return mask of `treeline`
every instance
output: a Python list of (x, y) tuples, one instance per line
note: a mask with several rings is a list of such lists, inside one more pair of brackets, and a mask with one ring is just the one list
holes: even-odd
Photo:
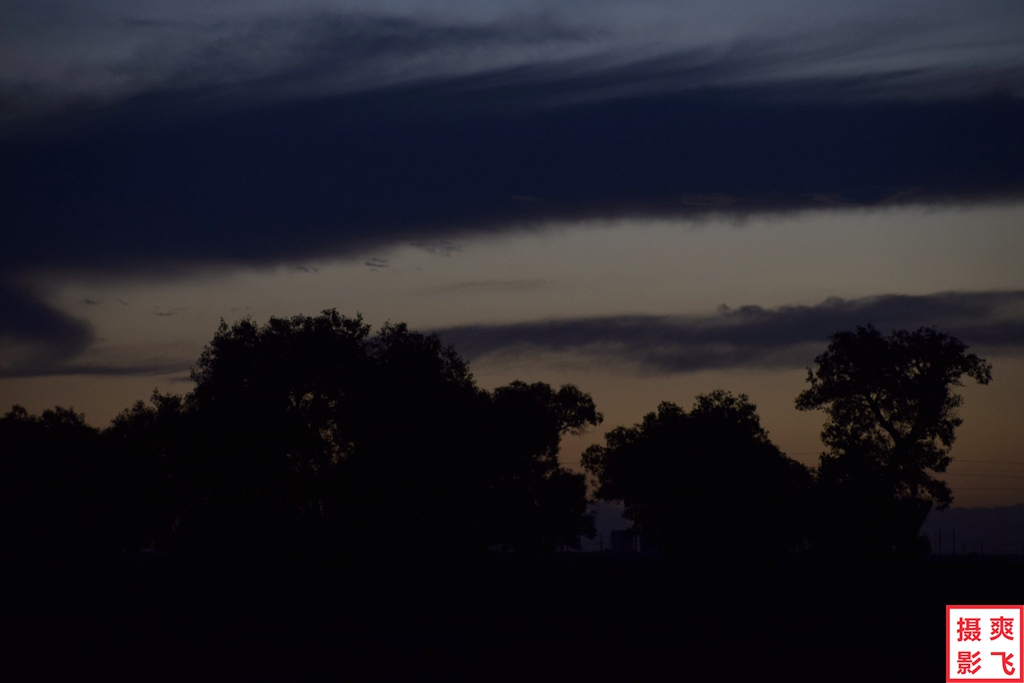
[[(27, 558), (109, 556), (149, 546), (179, 556), (442, 558), (472, 558), (502, 550), (522, 559), (573, 547), (592, 532), (586, 476), (563, 468), (557, 458), (561, 437), (602, 423), (591, 396), (570, 385), (515, 382), (488, 392), (476, 386), (465, 361), (437, 337), (388, 323), (374, 335), (362, 320), (327, 311), (318, 316), (221, 325), (193, 369), (194, 390), (184, 396), (158, 394), (123, 411), (103, 431), (90, 427), (79, 414), (59, 407), (34, 417), (17, 406), (0, 419), (0, 480), (6, 549)], [(948, 506), (952, 493), (930, 475), (948, 466), (959, 397), (949, 391), (965, 374), (987, 383), (991, 369), (955, 339), (929, 329), (884, 336), (868, 327), (834, 335), (797, 407), (828, 411), (821, 465), (814, 471), (784, 455), (769, 438), (747, 396), (718, 391), (698, 397), (691, 411), (666, 402), (637, 425), (613, 429), (582, 457), (597, 498), (623, 502), (636, 531), (672, 559), (696, 552), (706, 558), (730, 559), (737, 552), (770, 560), (806, 551), (912, 555), (927, 548), (917, 532), (931, 505)]]

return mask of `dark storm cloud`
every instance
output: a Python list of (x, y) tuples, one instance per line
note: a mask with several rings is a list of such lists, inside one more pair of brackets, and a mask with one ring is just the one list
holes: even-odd
[(38, 301), (27, 291), (0, 283), (0, 377), (14, 377), (47, 374), (76, 357), (90, 345), (94, 338), (93, 330), (86, 322), (76, 319)]
[[(264, 1), (247, 10), (223, 3), (131, 6), (112, 0), (0, 9), (12, 28), (5, 49), (11, 68), (0, 79), (0, 103), (7, 102), (22, 129), (0, 139), (0, 218), (6, 231), (0, 266), (15, 272), (53, 266), (81, 269), (189, 267), (199, 262), (270, 263), (361, 249), (402, 240), (428, 244), (465, 230), (493, 230), (545, 221), (632, 216), (674, 216), (923, 202), (1020, 198), (1024, 189), (1024, 56), (1015, 27), (1024, 23), (1020, 6), (998, 2), (970, 11), (918, 3), (905, 12), (881, 3), (855, 12), (799, 2), (708, 4), (703, 15), (640, 2), (623, 16), (610, 4), (585, 15), (572, 11), (540, 13), (514, 1), (384, 16), (369, 6), (346, 14)], [(738, 20), (763, 15), (793, 16), (782, 24)], [(42, 116), (44, 99), (65, 114)]]
[(541, 352), (570, 352), (654, 373), (679, 372), (738, 367), (801, 367), (809, 365), (835, 332), (869, 324), (885, 332), (929, 326), (955, 335), (979, 351), (995, 352), (1024, 350), (1024, 291), (971, 293), (953, 292), (921, 296), (892, 295), (851, 300), (829, 299), (815, 306), (785, 306), (773, 309), (750, 306), (734, 309), (723, 307), (713, 316), (622, 316), (551, 320), (513, 324), (452, 327), (438, 331), (442, 338), (470, 359), (493, 354), (524, 355)]
[(56, 265), (80, 268), (219, 262), (263, 263), (330, 254), (399, 240), (424, 241), (468, 230), (491, 230), (553, 219), (571, 220), (620, 216), (688, 216), (713, 211), (744, 212), (911, 202), (950, 202), (1020, 198), (1024, 184), (1024, 102), (1005, 95), (963, 100), (845, 102), (830, 95), (858, 84), (844, 82), (704, 90), (586, 100), (555, 106), (525, 106), (571, 90), (573, 81), (508, 81), (496, 82), (479, 78), (394, 88), (336, 98), (283, 102), (196, 118), (161, 118), (163, 110), (181, 105), (179, 95), (152, 96), (106, 112), (104, 122), (55, 138), (23, 136), (0, 142), (0, 207), (6, 235), (0, 265), (14, 270)]

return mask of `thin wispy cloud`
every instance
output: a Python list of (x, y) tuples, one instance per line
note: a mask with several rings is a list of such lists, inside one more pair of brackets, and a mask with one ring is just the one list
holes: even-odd
[(177, 315), (182, 312), (189, 309), (189, 307), (177, 307), (169, 309), (165, 309), (159, 306), (153, 311), (153, 315), (160, 317), (171, 317)]
[(733, 309), (723, 306), (715, 314), (703, 316), (653, 316), (637, 315), (558, 319), (508, 324), (460, 326), (437, 330), (443, 339), (468, 357), (519, 357), (545, 353), (572, 353), (598, 362), (649, 373), (672, 373), (736, 367), (807, 367), (835, 332), (870, 324), (883, 331), (933, 326), (945, 332), (955, 334), (977, 350), (992, 352), (1018, 352), (1024, 349), (1024, 291), (971, 293), (951, 292), (920, 296), (894, 295), (847, 300), (832, 298), (813, 306), (787, 306), (771, 309), (751, 305)]
[(439, 239), (441, 240), (424, 240), (411, 242), (410, 245), (428, 252), (429, 253), (449, 258), (452, 254), (462, 252), (465, 246), (448, 240)]
[[(892, 295), (846, 300), (832, 297), (816, 305), (767, 308), (757, 306), (721, 307), (712, 314), (681, 316), (628, 315), (553, 319), (504, 324), (455, 326), (435, 331), (467, 359), (520, 360), (541, 354), (571, 354), (576, 360), (648, 375), (726, 368), (796, 368), (809, 366), (834, 332), (870, 324), (883, 331), (934, 327), (963, 339), (975, 352), (993, 354), (1024, 352), (1024, 291), (996, 291), (992, 292), (949, 292), (918, 296)], [(136, 357), (130, 352), (114, 363), (106, 359), (111, 353), (86, 354), (95, 340), (89, 325), (51, 309), (19, 310), (21, 299), (14, 299), (15, 306), (7, 305), (0, 337), (8, 351), (0, 368), (0, 378), (58, 375), (147, 376), (186, 371), (195, 359)], [(27, 348), (31, 344), (32, 353), (14, 357), (10, 351)]]
[(484, 280), (460, 282), (436, 287), (427, 290), (427, 294), (446, 293), (505, 293), (528, 292), (549, 289), (556, 285), (556, 281), (547, 279), (517, 279), (515, 280)]
[(72, 363), (16, 368), (0, 377), (14, 378), (19, 377), (71, 376), (122, 377), (156, 377), (189, 370), (194, 361), (185, 361), (158, 359), (114, 364)]
[[(659, 2), (545, 4), (523, 0), (470, 3), (380, 3), (283, 2), (126, 3), (115, 0), (84, 0), (74, 3), (6, 3), (0, 13), (6, 67), (0, 86), (11, 109), (31, 112), (33, 107), (83, 101), (107, 102), (166, 89), (228, 90), (252, 84), (247, 97), (271, 98), (341, 94), (382, 86), (550, 66), (568, 68), (577, 75), (619, 69), (640, 63), (660, 63), (662, 68), (633, 71), (630, 82), (635, 86), (707, 87), (813, 78), (826, 79), (911, 74), (920, 82), (966, 69), (978, 74), (1022, 67), (1019, 36), (1024, 28), (1024, 13), (1013, 0), (968, 4), (935, 0), (903, 2), (819, 3), (811, 0)], [(943, 88), (978, 87), (948, 80)]]

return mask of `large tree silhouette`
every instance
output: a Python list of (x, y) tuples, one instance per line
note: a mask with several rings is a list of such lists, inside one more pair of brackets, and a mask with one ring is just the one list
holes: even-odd
[(966, 376), (986, 385), (991, 379), (991, 365), (976, 355), (966, 353), (967, 346), (954, 337), (924, 327), (914, 332), (896, 331), (886, 337), (870, 325), (833, 335), (826, 351), (815, 359), (816, 369), (807, 371), (810, 387), (795, 399), (799, 410), (825, 409), (827, 419), (821, 438), (828, 450), (822, 455), (817, 477), (821, 526), (817, 535), (818, 546), (835, 550), (841, 547), (880, 554), (921, 552), (927, 548), (927, 539), (917, 537), (920, 527), (932, 506), (945, 507), (953, 501), (949, 486), (931, 475), (944, 472), (951, 461), (949, 452), (962, 419), (956, 414), (963, 398), (951, 390)]
[(790, 552), (802, 545), (803, 500), (812, 480), (806, 467), (787, 457), (771, 442), (747, 396), (718, 391), (698, 397), (690, 413), (671, 403), (663, 403), (634, 427), (619, 427), (607, 433), (605, 446), (592, 446), (583, 454), (584, 467), (595, 477), (597, 498), (624, 502), (626, 515), (641, 535), (660, 544), (672, 556), (723, 560), (741, 553), (776, 556)]
[(347, 318), (332, 310), (315, 317), (273, 318), (261, 327), (247, 319), (220, 327), (193, 370), (195, 389), (184, 398), (155, 395), (152, 407), (139, 403), (119, 416), (107, 433), (153, 496), (136, 503), (153, 530), (152, 536), (170, 546), (201, 551), (340, 552), (368, 555), (464, 555), (502, 544), (524, 554), (573, 543), (589, 529), (584, 478), (560, 467), (556, 457), (561, 436), (601, 420), (590, 397), (569, 384), (557, 390), (544, 383), (514, 383), (490, 393), (477, 387), (465, 361), (439, 338), (410, 331), (404, 324), (386, 324), (374, 336), (360, 318)]

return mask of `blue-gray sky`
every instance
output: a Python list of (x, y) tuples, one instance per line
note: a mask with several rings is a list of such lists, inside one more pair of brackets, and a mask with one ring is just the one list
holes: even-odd
[[(700, 374), (761, 387), (801, 369), (833, 329), (871, 322), (881, 327), (937, 325), (1007, 363), (1007, 376), (1019, 377), (1024, 287), (1024, 4), (1018, 1), (820, 3), (807, 0), (707, 2), (135, 2), (9, 2), (0, 7), (0, 327), (0, 400), (28, 403), (63, 402), (62, 389), (101, 422), (149, 382), (174, 389), (220, 317), (308, 314), (328, 306), (439, 331), (474, 359), (478, 374), (495, 382), (550, 371), (566, 382), (592, 378), (620, 421), (632, 421), (664, 399), (668, 380), (698, 391)], [(793, 398), (767, 389), (760, 404), (789, 436), (805, 418), (783, 418)], [(1012, 420), (997, 424), (1000, 458), (1014, 457)], [(801, 450), (817, 436), (787, 438)], [(1024, 395), (1017, 385), (999, 400)]]

